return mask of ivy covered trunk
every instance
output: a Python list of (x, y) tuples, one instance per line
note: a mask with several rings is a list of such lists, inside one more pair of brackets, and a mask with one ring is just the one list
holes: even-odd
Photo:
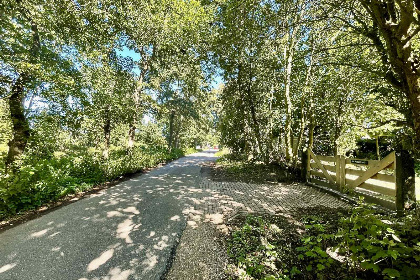
[(9, 148), (5, 163), (7, 171), (9, 170), (14, 161), (23, 154), (28, 141), (30, 135), (30, 131), (29, 124), (25, 116), (23, 104), (25, 96), (24, 89), (26, 84), (29, 80), (28, 74), (22, 73), (17, 80), (13, 86), (12, 90), (12, 94), (8, 100), (11, 120), (12, 122), (13, 135), (12, 139), (8, 143)]
[[(28, 71), (22, 71), (12, 87), (11, 94), (8, 100), (10, 113), (10, 117), (12, 122), (12, 139), (8, 142), (9, 150), (5, 162), (6, 170), (9, 170), (15, 160), (23, 154), (30, 135), (30, 129), (28, 121), (26, 118), (24, 110), (25, 89), (32, 78)], [(28, 62), (31, 64), (36, 64), (38, 60), (40, 49), (40, 39), (38, 29), (38, 27), (26, 13), (26, 9), (19, 9), (25, 15), (26, 19), (30, 22), (32, 35), (32, 41), (29, 52), (29, 58)]]

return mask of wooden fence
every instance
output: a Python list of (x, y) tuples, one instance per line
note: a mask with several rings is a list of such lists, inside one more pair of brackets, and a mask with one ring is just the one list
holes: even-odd
[(364, 196), (367, 201), (380, 204), (385, 207), (392, 209), (403, 210), (407, 201), (415, 201), (414, 168), (414, 162), (408, 153), (404, 152), (392, 152), (381, 160), (372, 160), (349, 158), (342, 156), (323, 156), (314, 154), (312, 150), (308, 149), (303, 155), (302, 161), (304, 174), (308, 183), (331, 188), (341, 192), (349, 189), (353, 190), (357, 193)]

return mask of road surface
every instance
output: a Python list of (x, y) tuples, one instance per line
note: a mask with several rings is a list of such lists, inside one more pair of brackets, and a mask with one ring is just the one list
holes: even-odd
[(141, 279), (161, 279), (169, 268), (173, 253), (184, 228), (191, 205), (188, 195), (197, 191), (200, 175), (200, 164), (207, 161), (215, 160), (214, 152), (203, 152), (182, 158), (146, 174), (136, 177), (31, 221), (8, 230), (0, 234), (0, 279), (33, 280), (49, 279), (110, 280)]

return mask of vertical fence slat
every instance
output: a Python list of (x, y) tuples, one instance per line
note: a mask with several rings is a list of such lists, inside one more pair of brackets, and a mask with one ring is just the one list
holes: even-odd
[(337, 155), (336, 158), (336, 184), (340, 191), (344, 191), (343, 190), (345, 186), (345, 181), (346, 171), (345, 167), (346, 163), (345, 161), (345, 157), (341, 155)]
[(341, 187), (340, 185), (342, 173), (341, 175), (341, 164), (340, 155), (336, 155), (335, 158), (336, 175), (336, 184), (339, 190), (341, 191)]
[(329, 174), (327, 170), (326, 170), (321, 162), (312, 151), (311, 149), (308, 149), (308, 153), (309, 152), (311, 156), (314, 160), (318, 167), (322, 172), (330, 183), (331, 184), (335, 184), (335, 182)]
[(341, 162), (340, 166), (341, 172), (340, 170), (341, 175), (340, 186), (340, 190), (343, 191), (346, 185), (346, 158), (344, 156), (340, 156), (340, 160)]

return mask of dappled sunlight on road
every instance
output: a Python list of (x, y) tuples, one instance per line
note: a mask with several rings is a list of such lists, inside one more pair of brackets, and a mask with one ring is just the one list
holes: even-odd
[(106, 263), (112, 257), (114, 253), (114, 249), (109, 249), (101, 254), (99, 257), (91, 261), (88, 266), (87, 271), (89, 272), (97, 269), (102, 265)]
[(126, 219), (126, 220), (119, 224), (118, 223), (117, 232), (117, 237), (125, 240), (126, 243), (133, 243), (133, 242), (129, 235), (133, 229), (134, 227), (134, 225), (131, 219)]
[(53, 228), (48, 228), (43, 230), (42, 230), (31, 234), (31, 237), (40, 237), (45, 235), (45, 233), (46, 235), (48, 231), (52, 229)]
[[(170, 258), (186, 225), (194, 227), (202, 221), (212, 223), (220, 230), (226, 232), (226, 221), (237, 213), (283, 213), (302, 206), (308, 207), (320, 205), (329, 206), (333, 204), (341, 206), (340, 201), (301, 184), (289, 185), (262, 185), (237, 182), (214, 182), (205, 174), (201, 174), (201, 164), (214, 158), (212, 153), (201, 153), (181, 159), (88, 197), (37, 219), (2, 233), (0, 237), (0, 269), (7, 279), (56, 279), (54, 275), (63, 275), (62, 279), (107, 280), (126, 279), (159, 279), (167, 271)], [(34, 268), (26, 275), (28, 268)]]
[(16, 263), (10, 263), (12, 264), (7, 264), (1, 267), (0, 268), (0, 274), (9, 270), (15, 267), (16, 265)]
[(187, 199), (191, 193), (201, 193), (198, 184), (200, 177), (200, 163), (213, 159), (210, 154), (203, 153), (198, 156), (187, 157), (151, 171), (139, 177), (133, 178), (107, 190), (102, 190), (86, 198), (50, 213), (42, 217), (2, 233), (0, 239), (0, 279), (57, 279), (57, 274), (62, 279), (106, 280), (143, 279), (159, 279), (165, 272), (174, 249), (186, 224), (187, 214), (184, 210), (191, 207), (191, 202)]

